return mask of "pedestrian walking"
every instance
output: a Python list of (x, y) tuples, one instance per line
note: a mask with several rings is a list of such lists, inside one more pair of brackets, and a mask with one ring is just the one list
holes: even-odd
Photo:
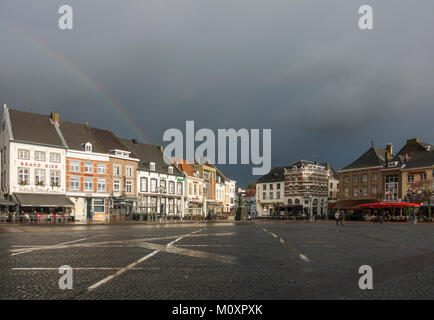
[(340, 215), (340, 223), (342, 227), (344, 225), (345, 215), (344, 210)]
[(336, 225), (339, 226), (340, 215), (340, 211), (338, 209), (335, 214), (335, 217)]

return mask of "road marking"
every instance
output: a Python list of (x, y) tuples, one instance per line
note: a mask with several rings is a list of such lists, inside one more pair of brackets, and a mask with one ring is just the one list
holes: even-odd
[(224, 263), (235, 264), (237, 260), (235, 257), (231, 256), (214, 253), (183, 248), (176, 246), (170, 246), (151, 243), (143, 243), (140, 247), (148, 249), (161, 251), (169, 253), (183, 255), (191, 257), (200, 258), (211, 260)]
[(74, 243), (91, 239), (101, 237), (106, 235), (100, 235), (98, 236), (97, 236), (85, 238), (75, 240), (47, 246), (43, 247), (35, 247), (31, 249), (24, 249), (26, 251), (21, 251), (22, 249), (18, 249), (19, 252), (14, 252), (16, 253), (10, 254), (13, 256), (27, 253), (32, 252), (36, 250), (40, 250), (46, 248), (56, 248), (61, 247), (68, 244)]
[[(174, 239), (180, 237), (180, 235), (174, 235), (176, 236), (156, 237), (125, 240), (104, 241), (80, 244), (67, 244), (63, 243), (60, 247), (60, 244), (56, 245), (52, 245), (34, 246), (31, 251), (44, 250), (62, 249), (69, 248), (80, 248), (84, 247), (88, 248), (93, 247), (103, 247), (101, 246), (111, 247), (109, 246), (118, 247), (124, 244), (132, 244), (128, 246), (140, 246), (143, 241), (163, 240)], [(194, 237), (217, 236), (231, 236), (236, 233), (213, 233), (211, 234), (200, 234), (198, 235), (194, 234), (188, 237)], [(10, 249), (11, 252), (30, 252), (29, 248)], [(82, 241), (86, 239), (80, 239)]]
[[(129, 270), (133, 268), (137, 265), (146, 260), (157, 254), (160, 250), (155, 250), (149, 254), (121, 269), (114, 274), (109, 276), (94, 284), (89, 287), (88, 286), (88, 291), (91, 291), (108, 282)], [(201, 231), (203, 229), (200, 229), (193, 232), (189, 233), (178, 238), (166, 245), (166, 247), (168, 247), (184, 238), (188, 236), (196, 233)]]
[(127, 271), (133, 268), (138, 264), (150, 258), (159, 252), (160, 251), (156, 250), (133, 263), (121, 269), (114, 274), (107, 277), (96, 283), (88, 288), (89, 291), (93, 290), (102, 285), (117, 277)]
[(284, 240), (275, 234), (271, 232), (264, 228), (262, 230), (267, 233), (273, 236), (274, 237), (279, 239), (280, 243), (281, 243), (286, 246), (296, 255), (302, 260), (306, 262), (307, 263), (311, 263), (311, 261), (308, 257), (303, 254), (293, 246), (290, 245)]
[[(119, 267), (74, 267), (71, 269), (76, 270), (120, 270), (124, 268)], [(59, 270), (59, 267), (37, 267), (35, 268), (12, 268), (13, 271), (29, 271), (36, 270), (34, 271), (54, 270)], [(142, 270), (146, 268), (142, 268), (138, 267), (140, 268), (132, 268), (129, 270)]]
[(192, 244), (188, 245), (186, 244), (184, 245), (177, 245), (177, 247), (233, 247), (233, 245), (229, 245), (213, 244), (208, 245), (206, 244)]

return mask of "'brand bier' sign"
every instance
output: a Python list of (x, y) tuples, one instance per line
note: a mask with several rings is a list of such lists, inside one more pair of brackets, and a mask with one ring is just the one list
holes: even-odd
[(57, 169), (58, 167), (58, 165), (56, 164), (44, 164), (38, 163), (26, 162), (22, 162), (21, 161), (20, 166), (34, 167), (41, 168), (39, 167), (50, 169)]

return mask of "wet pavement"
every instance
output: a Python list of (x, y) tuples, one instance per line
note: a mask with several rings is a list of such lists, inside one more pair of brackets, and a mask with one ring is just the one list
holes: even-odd
[[(434, 299), (434, 226), (426, 225), (370, 224), (348, 223), (339, 228), (333, 223), (296, 223), (265, 221), (257, 221), (246, 223), (215, 223), (95, 225), (0, 225), (0, 299)], [(373, 290), (363, 290), (359, 289), (359, 268), (364, 264), (373, 268)], [(65, 265), (72, 267), (73, 289), (59, 289), (60, 267)]]

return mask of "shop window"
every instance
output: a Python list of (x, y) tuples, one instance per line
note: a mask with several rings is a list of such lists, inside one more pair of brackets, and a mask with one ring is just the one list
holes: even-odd
[(104, 199), (93, 199), (93, 209), (94, 213), (104, 213), (105, 211), (105, 203)]

